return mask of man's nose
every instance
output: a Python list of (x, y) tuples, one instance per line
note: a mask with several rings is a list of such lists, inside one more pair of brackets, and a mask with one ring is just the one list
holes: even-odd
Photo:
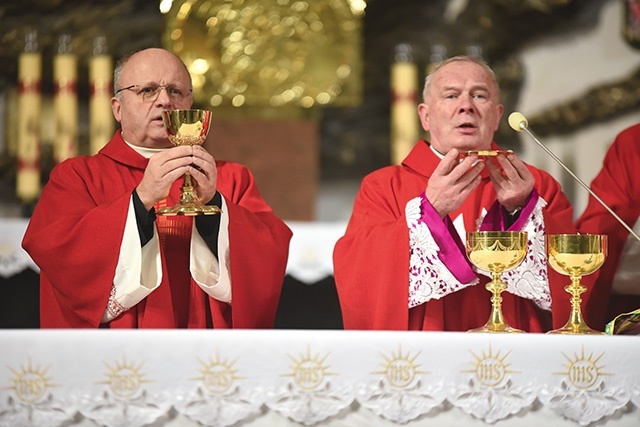
[(471, 112), (475, 111), (474, 100), (472, 96), (468, 95), (463, 95), (459, 97), (459, 112)]
[(157, 95), (155, 102), (162, 105), (170, 105), (172, 101), (167, 88), (161, 85), (158, 89)]

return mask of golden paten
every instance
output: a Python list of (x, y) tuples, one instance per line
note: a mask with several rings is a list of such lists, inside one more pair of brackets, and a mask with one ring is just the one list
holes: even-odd
[(355, 105), (361, 101), (361, 16), (364, 8), (363, 0), (180, 0), (174, 2), (166, 16), (167, 22), (163, 44), (182, 58), (191, 73), (194, 85), (194, 101), (202, 105), (217, 106), (277, 107), (292, 106), (307, 108), (326, 105)]

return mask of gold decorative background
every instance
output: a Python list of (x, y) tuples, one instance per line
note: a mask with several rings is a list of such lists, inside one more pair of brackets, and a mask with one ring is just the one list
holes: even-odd
[(167, 25), (163, 37), (165, 46), (177, 53), (186, 62), (194, 81), (194, 100), (206, 106), (248, 106), (271, 107), (294, 106), (306, 108), (331, 105), (357, 105), (361, 99), (362, 86), (361, 17), (363, 10), (357, 9), (356, 4), (347, 0), (306, 1), (296, 0), (235, 0), (231, 1), (213, 0), (183, 0), (174, 2), (167, 16)]

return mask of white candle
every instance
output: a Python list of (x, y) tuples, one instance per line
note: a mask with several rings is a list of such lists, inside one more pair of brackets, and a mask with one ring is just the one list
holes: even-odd
[(62, 53), (55, 56), (53, 65), (54, 87), (55, 91), (54, 96), (54, 105), (56, 128), (54, 144), (54, 159), (55, 163), (59, 163), (68, 158), (76, 156), (78, 151), (77, 134), (78, 136), (78, 110), (77, 87), (77, 59), (75, 55), (70, 53)]
[(115, 123), (112, 112), (110, 102), (112, 96), (113, 74), (113, 62), (111, 57), (106, 54), (106, 43), (103, 37), (98, 37), (94, 43), (94, 56), (90, 59), (89, 66), (90, 93), (89, 108), (89, 120), (90, 154), (96, 154), (111, 138), (115, 130)]
[(415, 144), (419, 137), (419, 119), (417, 111), (418, 71), (416, 64), (410, 61), (410, 50), (409, 53), (402, 56), (400, 61), (392, 64), (391, 71), (391, 93), (392, 97), (391, 106), (391, 160), (392, 164), (400, 164), (402, 160), (406, 157)]
[(18, 64), (19, 84), (18, 113), (18, 136), (17, 161), (16, 194), (21, 201), (26, 204), (34, 203), (39, 196), (40, 188), (40, 151), (41, 87), (42, 60), (39, 52), (26, 52), (20, 55)]

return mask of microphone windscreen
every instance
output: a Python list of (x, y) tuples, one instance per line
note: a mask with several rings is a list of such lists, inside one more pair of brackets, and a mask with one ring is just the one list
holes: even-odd
[(526, 118), (522, 113), (518, 112), (514, 112), (509, 115), (508, 122), (510, 127), (516, 131), (520, 132), (528, 126), (528, 122)]

